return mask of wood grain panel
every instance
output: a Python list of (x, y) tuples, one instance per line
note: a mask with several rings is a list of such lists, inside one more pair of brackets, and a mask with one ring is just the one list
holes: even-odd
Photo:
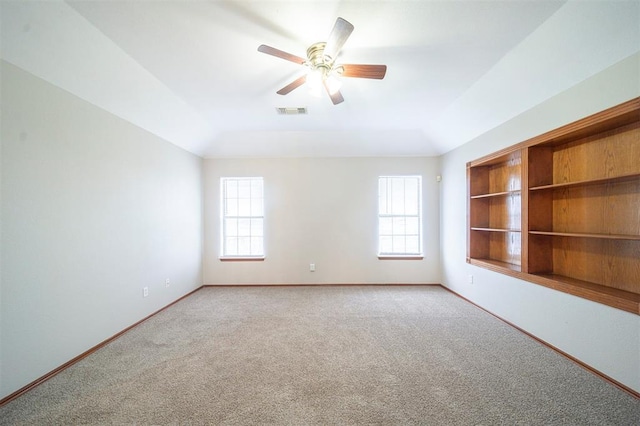
[(518, 152), (513, 154), (504, 162), (491, 166), (489, 170), (489, 192), (492, 193), (519, 190), (521, 189), (521, 162), (520, 151), (516, 151)]
[(529, 194), (528, 230), (553, 230), (553, 191), (537, 191)]
[(489, 240), (489, 258), (492, 259), (516, 265), (521, 265), (521, 234), (518, 232), (491, 232)]
[(470, 169), (469, 178), (469, 188), (470, 196), (481, 195), (489, 193), (489, 166), (485, 167), (476, 167)]
[(584, 238), (553, 237), (553, 273), (564, 276), (630, 292), (637, 294), (640, 287), (640, 241), (626, 240), (608, 240)]
[(470, 206), (469, 219), (471, 227), (482, 227), (484, 228), (489, 227), (489, 212), (490, 200), (486, 198), (482, 198), (478, 199), (470, 199)]
[(613, 130), (588, 137), (557, 147), (553, 155), (553, 183), (559, 183), (612, 177), (640, 172), (640, 122), (638, 122)]
[[(618, 182), (576, 188), (572, 187), (553, 190), (553, 231), (560, 232), (593, 233), (608, 234), (640, 235), (640, 178), (634, 181)], [(550, 230), (548, 229), (535, 229), (539, 230)]]
[(553, 157), (554, 151), (552, 147), (532, 147), (528, 149), (528, 177), (527, 181), (530, 187), (553, 184)]
[(521, 193), (515, 193), (507, 196), (490, 198), (489, 203), (489, 227), (494, 228), (503, 229), (520, 230), (521, 226)]
[(469, 249), (471, 258), (489, 258), (490, 254), (489, 245), (489, 232), (485, 231), (470, 231), (470, 245)]
[(527, 264), (528, 262), (528, 272), (537, 274), (544, 273), (548, 274), (553, 272), (553, 244), (552, 237), (535, 235), (529, 235), (528, 242), (529, 242)]

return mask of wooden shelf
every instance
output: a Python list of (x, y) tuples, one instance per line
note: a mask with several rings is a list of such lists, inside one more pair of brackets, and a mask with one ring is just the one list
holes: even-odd
[(521, 266), (519, 265), (492, 259), (472, 258), (469, 263), (499, 271), (506, 270), (514, 272), (521, 272)]
[(531, 191), (537, 191), (554, 189), (561, 188), (577, 187), (584, 186), (605, 184), (612, 183), (618, 183), (635, 181), (640, 179), (640, 173), (634, 173), (625, 175), (607, 178), (592, 179), (573, 182), (566, 182), (548, 185), (537, 186), (528, 188)]
[(528, 233), (536, 235), (544, 235), (565, 237), (586, 238), (608, 239), (617, 240), (636, 240), (640, 241), (640, 235), (624, 235), (608, 234), (586, 233), (559, 232), (539, 231), (532, 230)]
[(513, 195), (519, 195), (521, 194), (521, 190), (515, 190), (511, 191), (508, 191), (493, 193), (484, 194), (471, 196), (470, 198), (473, 199), (479, 199), (495, 197), (501, 197)]
[(472, 232), (473, 231), (478, 231), (495, 232), (499, 232), (506, 233), (515, 232), (519, 233), (522, 231), (519, 229), (509, 229), (497, 228), (477, 227), (471, 227)]
[(467, 163), (468, 187), (468, 262), (472, 264), (640, 315), (640, 146), (640, 97), (477, 160)]

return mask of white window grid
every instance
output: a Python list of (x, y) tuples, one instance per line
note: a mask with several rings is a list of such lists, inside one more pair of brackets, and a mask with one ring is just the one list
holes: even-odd
[(422, 256), (422, 177), (418, 175), (410, 176), (379, 176), (379, 201), (378, 224), (378, 254), (394, 256)]
[(223, 257), (264, 257), (264, 186), (262, 177), (226, 177), (221, 179), (222, 232), (221, 245), (221, 252)]

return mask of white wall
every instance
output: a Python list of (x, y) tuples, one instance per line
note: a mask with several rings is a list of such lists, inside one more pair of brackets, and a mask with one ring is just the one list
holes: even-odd
[[(640, 95), (640, 54), (635, 54), (578, 85), (547, 101), (442, 157), (441, 215), (442, 283), (467, 298), (626, 385), (640, 392), (640, 317), (636, 315), (473, 266), (466, 263), (466, 163), (480, 157), (636, 97)], [(474, 275), (474, 284), (467, 284), (467, 274)]]
[[(204, 284), (252, 284), (385, 283), (440, 283), (439, 234), (439, 194), (436, 176), (439, 172), (439, 160), (435, 158), (300, 158), (296, 159), (205, 159), (204, 203), (205, 209)], [(379, 175), (419, 174), (423, 176), (424, 237), (424, 260), (377, 260), (377, 179)], [(265, 188), (265, 250), (266, 258), (264, 262), (220, 262), (220, 176), (263, 176)], [(309, 272), (309, 263), (316, 263), (316, 272)]]
[[(202, 159), (178, 148), (7, 63), (2, 61), (1, 244), (1, 306), (0, 399), (201, 285), (202, 221)], [(143, 286), (149, 286), (150, 296), (142, 298)], [(171, 287), (165, 288), (165, 278), (171, 278)]]

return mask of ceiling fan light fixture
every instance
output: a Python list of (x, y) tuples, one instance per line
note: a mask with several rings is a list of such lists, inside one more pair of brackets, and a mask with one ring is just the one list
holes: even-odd
[(321, 89), (317, 88), (310, 88), (308, 91), (310, 95), (316, 98), (320, 98), (322, 97), (322, 93)]
[(331, 73), (326, 79), (327, 88), (330, 94), (333, 95), (337, 93), (340, 89), (342, 83), (338, 76), (333, 73)]
[(324, 80), (324, 75), (323, 70), (319, 68), (314, 68), (316, 69), (311, 68), (307, 74), (306, 81), (307, 87), (309, 91), (312, 95), (316, 97), (320, 97), (322, 93), (323, 82)]

